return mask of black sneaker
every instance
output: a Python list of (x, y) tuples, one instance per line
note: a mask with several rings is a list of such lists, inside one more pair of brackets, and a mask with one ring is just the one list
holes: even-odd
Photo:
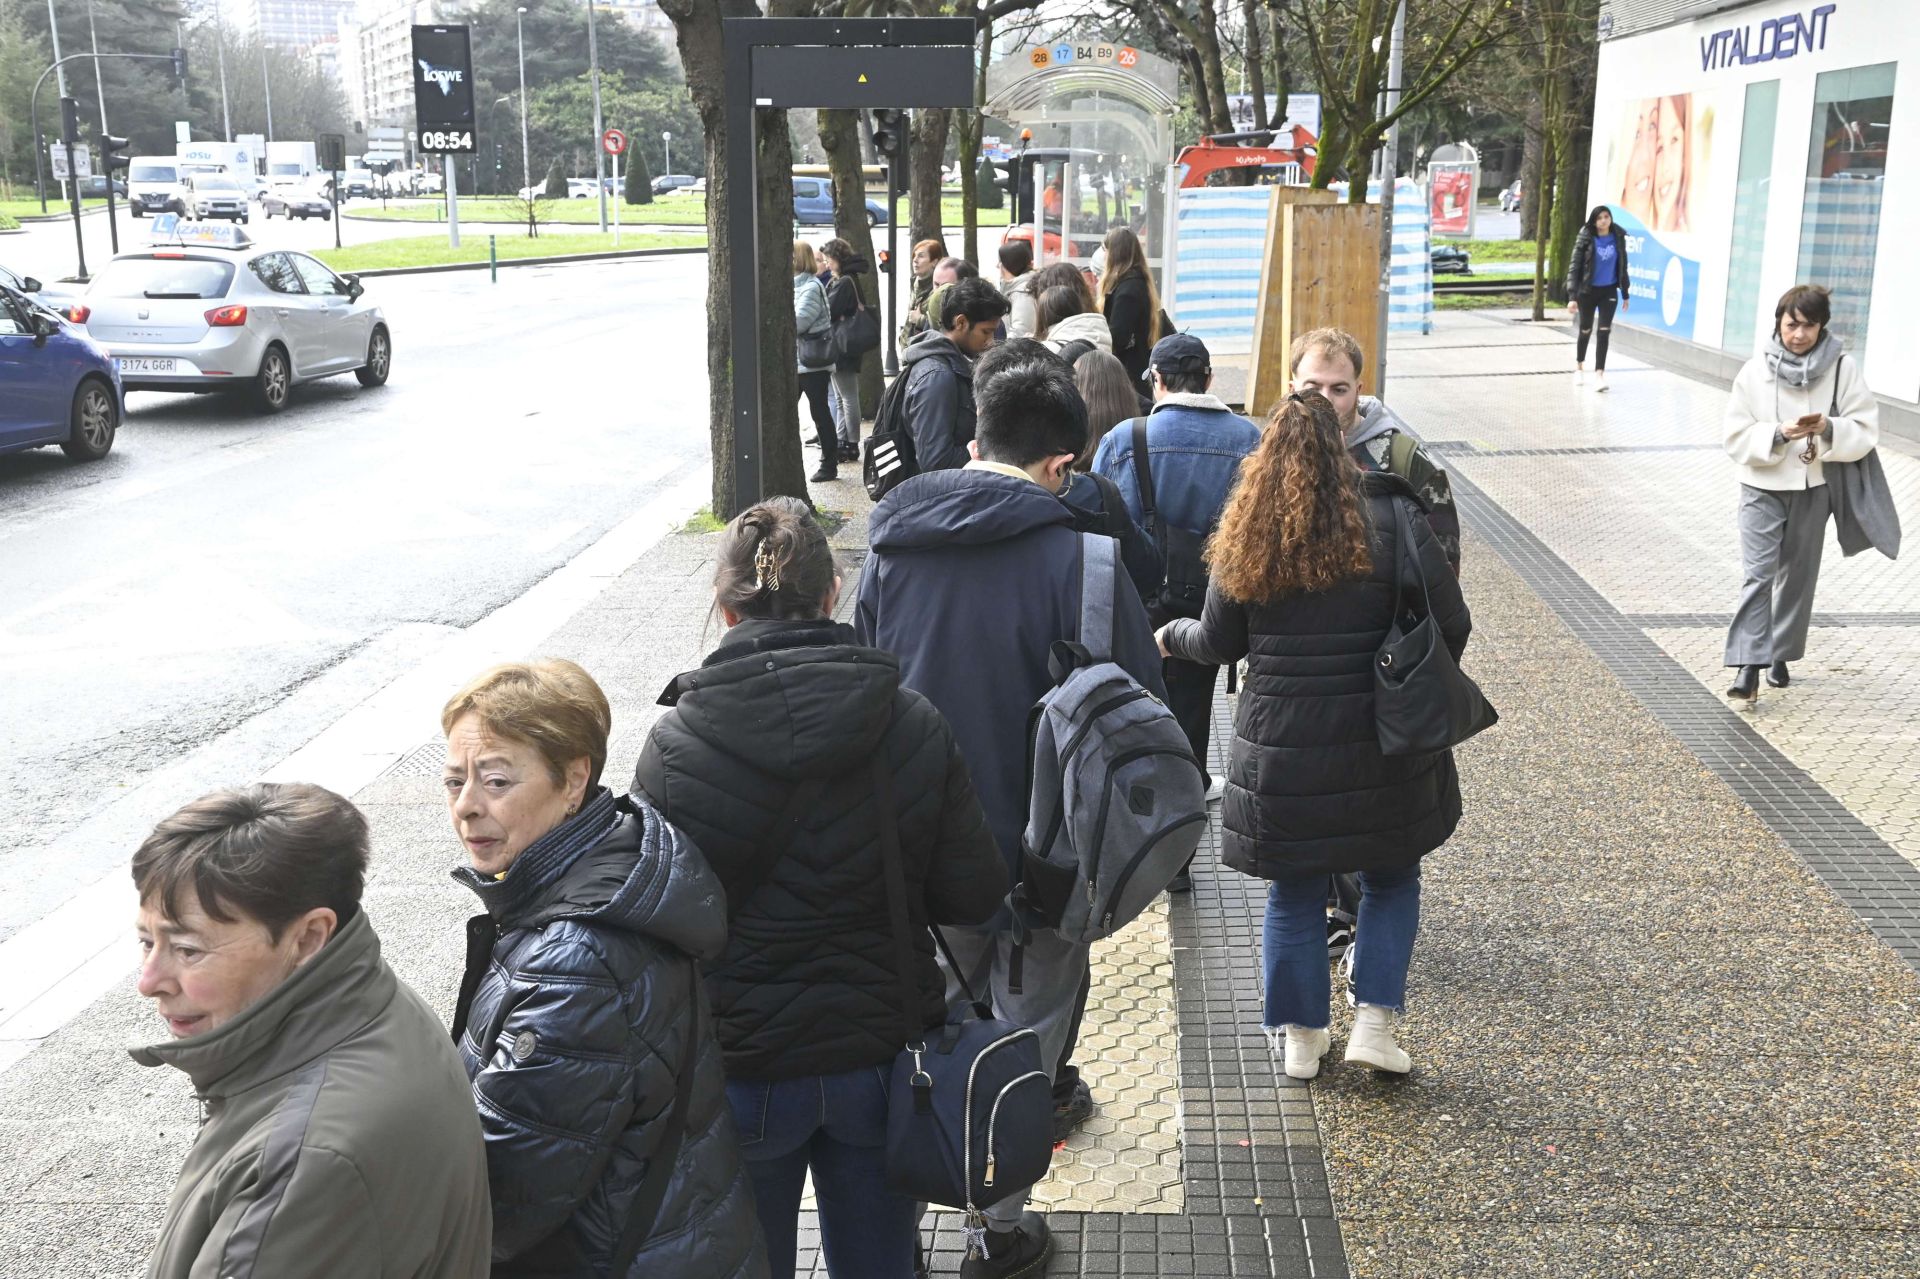
[(856, 444), (843, 442), (840, 447), (839, 460), (845, 462), (860, 461), (860, 447)]
[(1056, 1144), (1064, 1141), (1091, 1117), (1095, 1109), (1089, 1088), (1084, 1079), (1075, 1079), (1062, 1093), (1056, 1092), (1052, 1114), (1052, 1139)]
[(837, 480), (837, 468), (823, 463), (810, 478), (810, 482), (815, 483), (829, 482)]
[(1037, 1212), (1025, 1211), (1017, 1227), (1004, 1232), (989, 1229), (985, 1233), (985, 1256), (970, 1255), (963, 1261), (959, 1271), (959, 1279), (1031, 1279), (1044, 1274), (1054, 1249), (1049, 1229), (1043, 1216)]
[(1337, 962), (1344, 958), (1352, 944), (1355, 930), (1353, 924), (1330, 915), (1327, 919), (1327, 942), (1329, 962)]

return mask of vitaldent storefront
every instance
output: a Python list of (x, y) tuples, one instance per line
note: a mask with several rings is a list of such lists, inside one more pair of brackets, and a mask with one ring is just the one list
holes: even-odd
[(1628, 234), (1634, 306), (1618, 322), (1744, 359), (1771, 330), (1773, 301), (1794, 282), (1824, 283), (1834, 291), (1834, 328), (1863, 359), (1869, 381), (1880, 394), (1911, 403), (1920, 398), (1920, 135), (1920, 0), (1821, 0), (1817, 3), (1608, 0), (1603, 9), (1589, 203), (1607, 203)]

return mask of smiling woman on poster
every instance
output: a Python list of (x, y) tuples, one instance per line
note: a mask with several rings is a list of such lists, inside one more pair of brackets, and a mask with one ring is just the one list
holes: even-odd
[(1692, 136), (1690, 127), (1691, 109), (1690, 95), (1670, 95), (1658, 99), (1653, 191), (1653, 229), (1661, 231), (1684, 232), (1689, 230), (1689, 183)]

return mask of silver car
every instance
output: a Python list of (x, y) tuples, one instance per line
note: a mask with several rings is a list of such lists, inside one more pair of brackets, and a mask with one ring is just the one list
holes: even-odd
[(350, 371), (365, 388), (385, 384), (391, 368), (391, 337), (381, 308), (363, 302), (364, 287), (357, 278), (340, 276), (316, 259), (297, 252), (246, 247), (229, 249), (194, 246), (133, 251), (112, 259), (67, 312), (117, 360), (125, 390), (185, 392), (246, 391), (262, 411), (273, 414), (287, 406), (292, 385)]
[(229, 219), (243, 223), (249, 221), (249, 192), (225, 172), (200, 172), (189, 175), (186, 180), (190, 216), (198, 220)]

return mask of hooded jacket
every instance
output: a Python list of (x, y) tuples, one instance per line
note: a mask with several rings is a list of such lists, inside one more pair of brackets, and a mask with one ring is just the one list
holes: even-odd
[[(829, 305), (825, 290), (814, 276), (806, 273), (795, 273), (793, 283), (796, 336), (802, 337), (830, 330)], [(796, 360), (797, 371), (802, 374), (819, 371), (810, 369)]]
[[(1460, 526), (1448, 473), (1435, 462), (1415, 433), (1378, 398), (1363, 395), (1358, 401), (1355, 425), (1346, 434), (1350, 452), (1364, 471), (1392, 473), (1405, 480), (1423, 509), (1429, 525), (1455, 574), (1459, 571), (1461, 555)], [(1404, 435), (1407, 442), (1396, 450), (1395, 435)]]
[[(1740, 483), (1760, 490), (1786, 491), (1823, 486), (1827, 481), (1825, 462), (1858, 462), (1878, 445), (1878, 403), (1863, 378), (1858, 359), (1841, 353), (1829, 369), (1798, 389), (1777, 378), (1768, 366), (1764, 349), (1751, 358), (1736, 375), (1723, 419), (1723, 443)], [(1810, 463), (1802, 460), (1808, 441), (1786, 439), (1780, 431), (1811, 412), (1827, 415), (1830, 429), (1813, 439), (1815, 459)], [(1825, 333), (1823, 341), (1838, 341)]]
[(1010, 304), (1011, 309), (1005, 321), (1008, 340), (1032, 336), (1037, 319), (1037, 299), (1034, 291), (1035, 271), (1030, 271), (1002, 282), (1001, 287)]
[[(868, 522), (871, 550), (860, 583), (856, 625), (859, 641), (898, 655), (903, 684), (925, 695), (949, 722), (1012, 880), (1016, 878), (1021, 835), (1027, 816), (1027, 758), (1030, 709), (1052, 682), (1047, 664), (1054, 641), (1079, 638), (1081, 548), (1072, 513), (1056, 496), (1033, 481), (976, 465), (966, 469), (919, 474), (897, 485), (875, 507)], [(1158, 649), (1138, 595), (1123, 571), (1115, 585), (1114, 660), (1155, 696), (1165, 697)]]
[[(944, 987), (927, 924), (978, 924), (991, 917), (1008, 891), (1005, 871), (948, 723), (923, 696), (900, 687), (899, 662), (891, 654), (855, 645), (852, 628), (834, 622), (748, 619), (733, 628), (700, 668), (675, 678), (659, 700), (671, 708), (654, 726), (636, 768), (634, 787), (696, 841), (725, 887), (732, 917), (725, 952), (705, 969), (729, 1080), (762, 1082), (890, 1066), (909, 1037), (945, 1020)], [(885, 819), (896, 827), (911, 938), (912, 1012), (905, 1011), (878, 821)], [(876, 757), (889, 765), (894, 813), (879, 813), (868, 766)], [(784, 822), (790, 802), (802, 806)]]
[(969, 460), (968, 445), (975, 436), (975, 409), (972, 359), (943, 334), (930, 332), (908, 346), (900, 358), (902, 377), (908, 380), (903, 409), (920, 471), (927, 472), (964, 467)]
[[(1166, 634), (1169, 651), (1190, 661), (1221, 665), (1247, 658), (1247, 673), (1237, 707), (1222, 810), (1224, 863), (1233, 869), (1263, 878), (1405, 868), (1445, 842), (1462, 815), (1458, 778), (1451, 752), (1390, 758), (1379, 750), (1374, 713), (1373, 665), (1395, 615), (1397, 550), (1395, 502), (1417, 511), (1410, 489), (1395, 476), (1371, 473), (1365, 477), (1373, 561), (1368, 576), (1326, 590), (1251, 604), (1235, 602), (1210, 585), (1202, 619), (1177, 619)], [(1471, 633), (1471, 618), (1459, 587), (1425, 521), (1410, 519), (1415, 552), (1427, 579), (1432, 617), (1442, 640), (1457, 661)]]
[(542, 879), (530, 876), (539, 840), (497, 881), (464, 867), (453, 875), (480, 897), (488, 912), (469, 921), (467, 962), (454, 1029), (486, 1138), (494, 1220), (492, 1275), (605, 1275), (648, 1169), (663, 1146), (688, 1034), (701, 1036), (693, 1087), (668, 1189), (648, 1235), (625, 1275), (650, 1279), (755, 1279), (767, 1273), (761, 1235), (724, 1093), (724, 1071), (695, 962), (717, 958), (726, 939), (725, 903), (719, 882), (695, 847), (646, 803), (598, 792), (576, 821), (605, 820), (604, 832)]
[(303, 967), (240, 1015), (205, 1034), (130, 1050), (142, 1066), (172, 1065), (189, 1075), (203, 1111), (202, 1126), (175, 1185), (146, 1273), (150, 1279), (205, 1279), (229, 1275), (323, 1279), (349, 1275), (466, 1279), (486, 1274), (491, 1227), (484, 1146), (459, 1063), (436, 1014), (388, 967), (366, 912), (360, 910)]
[(1063, 318), (1052, 326), (1041, 343), (1056, 354), (1063, 354), (1063, 348), (1073, 342), (1089, 342), (1096, 349), (1109, 353), (1113, 352), (1113, 335), (1104, 317), (1091, 311)]
[(1143, 271), (1137, 270), (1115, 282), (1103, 301), (1103, 312), (1111, 331), (1112, 351), (1125, 367), (1132, 382), (1137, 385), (1148, 367), (1153, 344), (1153, 326), (1155, 318), (1147, 279)]

